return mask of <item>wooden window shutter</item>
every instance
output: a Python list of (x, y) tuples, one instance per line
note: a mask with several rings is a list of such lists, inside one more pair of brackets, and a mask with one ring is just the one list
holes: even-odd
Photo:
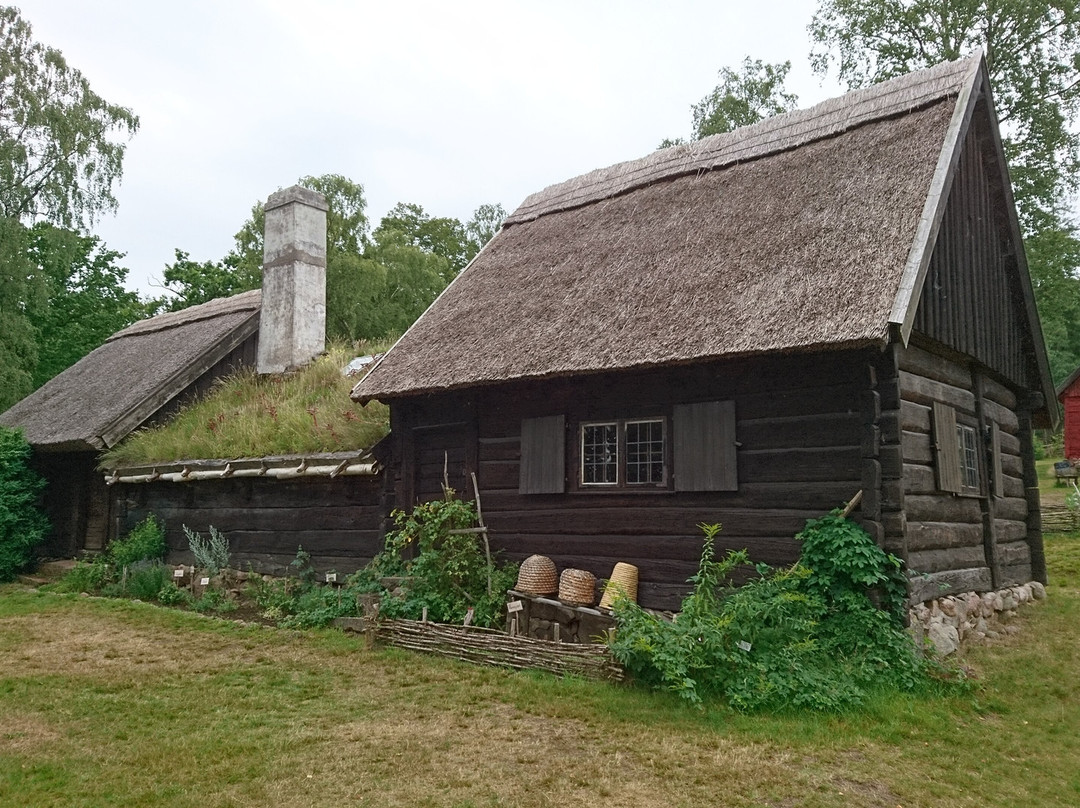
[(674, 483), (676, 491), (735, 491), (738, 487), (737, 470), (735, 405), (733, 401), (717, 401), (674, 406), (673, 411), (673, 448)]
[(935, 401), (932, 410), (935, 456), (935, 463), (937, 470), (938, 489), (959, 494), (962, 489), (962, 478), (955, 410), (947, 405)]
[(538, 418), (523, 419), (521, 425), (521, 444), (519, 474), (519, 494), (563, 493), (565, 489), (565, 415), (557, 415)]
[(1004, 496), (1003, 476), (1001, 454), (1001, 437), (1000, 429), (997, 423), (993, 422), (991, 426), (991, 461), (992, 487), (993, 496), (1000, 498)]

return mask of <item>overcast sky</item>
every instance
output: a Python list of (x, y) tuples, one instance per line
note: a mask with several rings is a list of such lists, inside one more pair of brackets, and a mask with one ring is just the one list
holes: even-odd
[(817, 4), (808, 0), (749, 3), (621, 0), (617, 2), (372, 2), (197, 0), (166, 4), (141, 0), (14, 0), (34, 29), (35, 39), (60, 50), (106, 100), (130, 107), (140, 116), (141, 128), (128, 145), (117, 215), (104, 218), (95, 229), (111, 248), (125, 252), (130, 286), (149, 293), (178, 246), (199, 260), (222, 258), (254, 202), (308, 174), (340, 173), (364, 185), (372, 226), (396, 202), (420, 203), (431, 215), (468, 219), (479, 204), (499, 202), (510, 212), (531, 192), (593, 169), (647, 154), (665, 137), (684, 136), (690, 129), (690, 106), (716, 85), (718, 68), (738, 65), (746, 55), (772, 62), (793, 61), (788, 86), (806, 106), (841, 92), (833, 81), (823, 83), (809, 70), (807, 25)]

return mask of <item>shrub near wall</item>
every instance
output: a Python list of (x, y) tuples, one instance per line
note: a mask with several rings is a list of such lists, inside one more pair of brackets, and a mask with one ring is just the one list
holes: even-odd
[(27, 466), (32, 451), (19, 431), (0, 427), (0, 581), (12, 580), (17, 573), (29, 566), (33, 559), (33, 548), (44, 540), (49, 523), (37, 506), (38, 497), (45, 484), (44, 480)]

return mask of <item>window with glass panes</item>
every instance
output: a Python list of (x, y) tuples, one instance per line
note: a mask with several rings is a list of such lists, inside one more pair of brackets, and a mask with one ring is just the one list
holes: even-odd
[(611, 486), (662, 485), (666, 484), (666, 439), (665, 420), (661, 418), (581, 424), (581, 485), (586, 486)]

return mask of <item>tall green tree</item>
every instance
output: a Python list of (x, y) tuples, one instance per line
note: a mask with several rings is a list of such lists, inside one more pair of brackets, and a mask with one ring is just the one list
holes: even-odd
[[(719, 84), (699, 102), (691, 106), (693, 131), (690, 140), (697, 140), (712, 135), (726, 133), (740, 127), (753, 124), (768, 117), (795, 109), (798, 102), (797, 96), (787, 91), (784, 85), (791, 66), (790, 61), (774, 64), (752, 59), (747, 55), (738, 71), (725, 67), (719, 71)], [(684, 143), (682, 139), (667, 139), (660, 144), (661, 148)]]
[(86, 236), (42, 222), (29, 229), (26, 253), (34, 275), (45, 285), (45, 301), (28, 307), (29, 321), (36, 330), (38, 355), (33, 375), (33, 388), (38, 387), (105, 342), (110, 335), (143, 316), (145, 308), (138, 295), (123, 287), (129, 271), (118, 263), (124, 255), (108, 248), (97, 236)]
[(1039, 213), (1056, 217), (1068, 193), (1076, 188), (1080, 158), (1080, 134), (1074, 128), (1080, 95), (1080, 4), (1075, 0), (823, 0), (809, 25), (812, 67), (822, 76), (832, 72), (853, 89), (984, 49), (1019, 211), (1027, 230), (1045, 223), (1036, 219)]
[(1036, 295), (1054, 377), (1058, 382), (1080, 364), (1080, 238), (1067, 207), (1080, 175), (1080, 135), (1075, 126), (1080, 99), (1080, 3), (1076, 0), (823, 0), (809, 25), (814, 70), (823, 75), (833, 71), (853, 89), (947, 60), (957, 59), (979, 48), (984, 50)]
[(0, 6), (0, 215), (22, 221), (44, 219), (63, 227), (82, 229), (92, 224), (98, 215), (116, 208), (113, 187), (120, 179), (126, 146), (125, 141), (138, 130), (139, 120), (130, 109), (108, 102), (94, 92), (81, 72), (68, 65), (60, 51), (33, 40), (31, 26), (14, 7)]
[(34, 390), (34, 373), (38, 358), (37, 335), (27, 310), (44, 305), (47, 300), (46, 289), (40, 278), (32, 272), (26, 253), (27, 230), (15, 219), (0, 216), (0, 413)]

